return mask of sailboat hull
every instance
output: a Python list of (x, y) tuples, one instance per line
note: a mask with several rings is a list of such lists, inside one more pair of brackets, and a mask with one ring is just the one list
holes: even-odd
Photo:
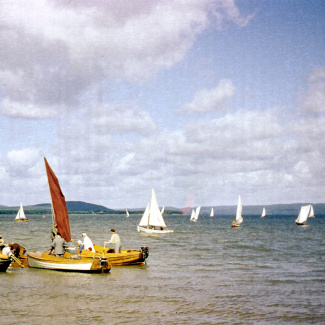
[(164, 229), (162, 230), (158, 229), (146, 228), (141, 226), (137, 226), (137, 231), (139, 232), (143, 232), (149, 234), (161, 234), (170, 233), (174, 232), (174, 230)]
[(27, 219), (19, 219), (15, 220), (15, 222), (28, 222), (31, 220)]
[(36, 252), (27, 252), (29, 267), (36, 268), (53, 270), (64, 271), (82, 272), (95, 273), (104, 273), (109, 272), (111, 268), (111, 264), (107, 260), (95, 257), (93, 258), (82, 258), (78, 259), (76, 255), (65, 253), (63, 257), (58, 257), (46, 253)]
[(296, 221), (296, 225), (298, 225), (303, 226), (307, 224), (304, 222), (301, 223)]

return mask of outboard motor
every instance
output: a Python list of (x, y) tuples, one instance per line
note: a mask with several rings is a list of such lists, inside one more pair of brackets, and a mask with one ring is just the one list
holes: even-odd
[(143, 256), (144, 259), (148, 258), (149, 254), (149, 248), (147, 247), (141, 247), (141, 249)]

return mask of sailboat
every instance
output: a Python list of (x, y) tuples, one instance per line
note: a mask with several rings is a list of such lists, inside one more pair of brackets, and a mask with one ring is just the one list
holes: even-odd
[(210, 217), (213, 218), (214, 216), (214, 211), (213, 207), (211, 208)]
[(297, 225), (305, 225), (308, 218), (309, 217), (314, 217), (314, 213), (313, 206), (311, 205), (305, 205), (307, 206), (302, 206), (300, 210), (299, 214), (296, 220), (295, 221)]
[(148, 204), (138, 226), (137, 227), (138, 232), (143, 232), (151, 234), (157, 234), (170, 233), (174, 231), (174, 230), (167, 229), (167, 227), (164, 220), (158, 205), (154, 189), (152, 189), (151, 194), (151, 198), (150, 205), (148, 202)]
[(126, 210), (126, 217), (129, 217), (129, 213), (127, 209)]
[(236, 218), (232, 223), (232, 227), (240, 227), (240, 225), (243, 221), (242, 212), (242, 205), (241, 196), (239, 195), (238, 201), (236, 214)]
[(160, 212), (161, 214), (162, 215), (163, 215), (165, 208), (166, 207), (163, 207)]
[[(62, 257), (51, 255), (50, 249), (43, 252), (32, 251), (34, 252), (27, 252), (28, 262), (30, 267), (45, 269), (67, 271), (90, 272), (94, 273), (98, 272), (102, 273), (111, 271), (111, 263), (103, 256), (94, 256), (91, 258), (87, 258), (65, 251)], [(66, 202), (60, 187), (59, 182), (53, 171), (49, 165), (45, 157), (44, 158), (50, 192), (51, 196), (52, 206), (55, 221), (58, 231), (67, 243), (71, 241), (69, 218)]]
[(190, 221), (193, 222), (197, 222), (199, 215), (201, 207), (200, 206), (196, 208), (195, 213), (193, 209), (192, 211), (191, 217)]
[(15, 221), (18, 222), (26, 222), (30, 221), (25, 215), (23, 208), (22, 203), (20, 203), (20, 207), (16, 216)]
[(259, 218), (264, 218), (266, 214), (265, 206), (262, 211), (261, 217)]

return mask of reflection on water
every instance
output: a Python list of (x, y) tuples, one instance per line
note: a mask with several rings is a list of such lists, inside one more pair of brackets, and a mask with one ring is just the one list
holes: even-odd
[[(246, 217), (241, 228), (230, 228), (232, 217), (201, 217), (197, 223), (190, 223), (187, 216), (165, 216), (166, 223), (176, 232), (170, 234), (150, 236), (137, 233), (136, 226), (142, 216), (131, 215), (128, 219), (122, 216), (72, 215), (70, 221), (73, 241), (80, 239), (84, 231), (98, 244), (110, 238), (110, 229), (114, 227), (121, 236), (123, 248), (137, 248), (148, 246), (150, 250), (147, 266), (113, 267), (110, 274), (84, 274), (32, 269), (9, 269), (7, 273), (0, 274), (2, 303), (1, 324), (56, 324), (60, 323), (83, 324), (214, 324), (218, 323), (241, 324), (251, 324), (322, 323), (325, 318), (324, 281), (325, 220), (317, 217), (308, 221), (308, 227), (299, 227), (294, 224), (295, 216), (272, 218)], [(29, 250), (44, 250), (50, 246), (51, 219), (40, 216), (30, 216), (31, 221), (27, 223), (15, 223), (12, 217), (0, 216), (0, 231), (6, 239), (22, 244)]]

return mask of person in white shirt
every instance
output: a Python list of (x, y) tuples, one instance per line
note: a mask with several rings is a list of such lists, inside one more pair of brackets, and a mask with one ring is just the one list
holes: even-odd
[(111, 238), (108, 242), (104, 242), (108, 244), (112, 244), (116, 245), (114, 247), (115, 253), (120, 253), (121, 251), (121, 241), (119, 236), (115, 231), (114, 229), (111, 229), (111, 234), (112, 234)]
[(84, 250), (91, 251), (91, 252), (95, 252), (95, 250), (93, 244), (91, 240), (87, 235), (88, 234), (84, 233), (82, 235), (84, 241), (83, 242)]

